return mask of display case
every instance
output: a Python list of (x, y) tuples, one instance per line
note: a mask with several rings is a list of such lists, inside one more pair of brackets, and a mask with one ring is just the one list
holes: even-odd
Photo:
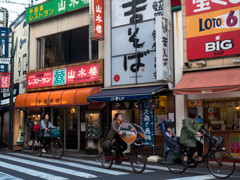
[(89, 112), (85, 112), (86, 124), (86, 138), (89, 139), (99, 139), (100, 135), (100, 112), (94, 111), (87, 111)]

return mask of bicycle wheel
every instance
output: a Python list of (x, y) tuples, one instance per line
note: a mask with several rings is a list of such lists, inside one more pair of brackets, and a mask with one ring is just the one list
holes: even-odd
[(113, 164), (113, 160), (107, 160), (105, 159), (109, 158), (113, 156), (112, 152), (108, 151), (110, 152), (104, 152), (104, 150), (101, 154), (101, 163), (103, 167), (107, 169), (111, 168), (112, 164)]
[(142, 173), (145, 169), (146, 168), (147, 158), (144, 156), (135, 152), (135, 153), (131, 155), (130, 162), (132, 168), (134, 172), (138, 173)]
[(51, 144), (51, 148), (53, 157), (59, 159), (63, 156), (64, 150), (63, 143), (59, 140), (53, 140)]
[(33, 155), (37, 156), (41, 156), (42, 154), (42, 145), (41, 141), (37, 140), (34, 140), (32, 145), (32, 149)]
[(172, 173), (179, 174), (183, 173), (187, 168), (185, 165), (184, 166), (181, 159), (181, 155), (175, 155), (175, 154), (170, 152), (166, 152), (166, 164), (168, 168)]
[(211, 174), (218, 178), (223, 178), (221, 179), (227, 178), (232, 175), (235, 169), (235, 162), (233, 158), (229, 153), (224, 150), (217, 150), (219, 151), (212, 152), (209, 156), (207, 160), (207, 167)]

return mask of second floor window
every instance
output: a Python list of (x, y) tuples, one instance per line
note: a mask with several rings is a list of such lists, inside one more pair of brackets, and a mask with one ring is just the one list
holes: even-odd
[(93, 59), (97, 59), (99, 57), (93, 49), (98, 49), (98, 43), (91, 43), (92, 47), (90, 50), (89, 41), (90, 43), (89, 36), (89, 28), (87, 25), (86, 27), (82, 27), (77, 29), (65, 32), (44, 37), (38, 40), (38, 69), (65, 65), (70, 64), (87, 61), (90, 59), (89, 56), (89, 52), (91, 49)]

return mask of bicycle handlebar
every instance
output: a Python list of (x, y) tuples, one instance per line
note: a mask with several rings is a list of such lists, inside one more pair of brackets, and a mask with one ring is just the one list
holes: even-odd
[(202, 125), (199, 131), (202, 135), (203, 136), (207, 138), (211, 137), (210, 136), (210, 132), (206, 129), (204, 125)]

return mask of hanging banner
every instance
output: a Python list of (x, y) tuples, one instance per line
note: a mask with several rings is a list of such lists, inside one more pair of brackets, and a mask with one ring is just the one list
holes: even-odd
[(144, 130), (145, 134), (144, 144), (148, 146), (154, 146), (154, 129), (152, 105), (152, 100), (148, 100), (144, 101), (140, 101), (139, 104), (139, 115), (140, 125), (143, 130)]
[(157, 80), (168, 80), (169, 78), (169, 37), (168, 33), (169, 29), (168, 24), (168, 19), (165, 18), (161, 16), (157, 16), (156, 19), (156, 40), (157, 38), (156, 45), (156, 66)]
[(11, 74), (9, 73), (0, 73), (0, 88), (10, 88), (10, 80)]
[(105, 39), (104, 38), (104, 4), (103, 0), (91, 0), (90, 3), (90, 34), (90, 38), (94, 39), (95, 38), (101, 40)]

